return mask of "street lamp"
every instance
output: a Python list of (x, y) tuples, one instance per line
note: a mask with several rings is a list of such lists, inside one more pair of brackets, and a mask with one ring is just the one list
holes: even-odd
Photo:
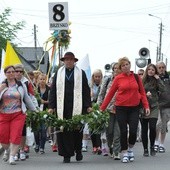
[(160, 24), (160, 33), (159, 46), (158, 60), (159, 62), (161, 59), (161, 53), (162, 39), (162, 27), (163, 27), (162, 23), (162, 19), (161, 18), (151, 14), (147, 14), (150, 16), (160, 19), (161, 23)]
[(149, 39), (148, 42), (149, 40), (149, 44), (151, 42), (156, 44), (157, 45), (156, 50), (156, 64), (158, 62), (158, 58), (159, 52), (158, 43)]

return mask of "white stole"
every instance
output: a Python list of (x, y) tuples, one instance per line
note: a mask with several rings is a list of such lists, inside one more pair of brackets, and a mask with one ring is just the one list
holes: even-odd
[[(75, 66), (74, 69), (74, 93), (73, 100), (73, 111), (72, 115), (78, 115), (82, 113), (82, 70)], [(65, 66), (61, 66), (63, 67), (59, 68), (57, 75), (56, 85), (57, 105), (57, 114), (59, 119), (63, 119), (64, 102), (65, 86), (65, 77), (66, 75), (65, 70), (66, 70)]]

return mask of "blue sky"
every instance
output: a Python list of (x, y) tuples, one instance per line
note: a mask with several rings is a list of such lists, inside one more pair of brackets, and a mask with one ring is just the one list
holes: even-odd
[[(59, 1), (60, 2), (68, 2), (69, 14), (69, 19), (72, 23), (70, 26), (71, 32), (71, 43), (68, 50), (74, 52), (77, 58), (81, 59), (87, 54), (89, 55), (90, 63), (92, 71), (99, 68), (103, 70), (103, 74), (105, 64), (111, 63), (116, 61), (121, 57), (126, 56), (131, 60), (132, 66), (132, 70), (138, 69), (135, 65), (135, 58), (139, 58), (139, 50), (143, 47), (150, 49), (150, 55), (153, 63), (155, 63), (156, 55), (156, 48), (159, 43), (159, 24), (162, 20), (163, 25), (162, 44), (162, 53), (164, 54), (164, 58), (168, 57), (168, 70), (170, 70), (170, 4), (170, 0), (104, 0), (69, 0), (67, 1)], [(0, 0), (0, 11), (7, 7), (11, 7), (13, 14), (10, 21), (14, 22), (24, 20), (27, 22), (26, 27), (23, 31), (19, 33), (17, 42), (18, 42), (23, 46), (34, 46), (33, 31), (33, 25), (36, 24), (37, 28), (37, 38), (38, 46), (43, 46), (43, 44), (51, 35), (52, 31), (49, 31), (49, 19), (48, 2), (57, 2), (57, 1), (39, 0), (31, 0), (27, 1), (19, 0), (11, 1), (13, 0)], [(148, 16), (149, 13), (158, 17), (159, 18)]]

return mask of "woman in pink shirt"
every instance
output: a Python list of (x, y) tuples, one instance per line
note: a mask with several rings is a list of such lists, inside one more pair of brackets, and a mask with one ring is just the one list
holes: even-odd
[(11, 65), (4, 68), (4, 71), (6, 78), (0, 85), (0, 142), (5, 151), (4, 152), (3, 159), (5, 162), (9, 160), (9, 164), (14, 165), (16, 164), (14, 157), (18, 151), (19, 145), (21, 141), (22, 131), (26, 117), (26, 112), (27, 108), (31, 110), (36, 111), (36, 108), (32, 102), (32, 101), (27, 92), (26, 86), (19, 81), (18, 82), (15, 78), (15, 66)]

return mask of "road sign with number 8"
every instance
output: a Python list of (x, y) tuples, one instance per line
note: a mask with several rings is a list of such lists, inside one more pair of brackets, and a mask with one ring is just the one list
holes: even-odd
[(68, 19), (68, 2), (59, 2), (55, 3), (49, 3), (49, 29), (52, 30), (68, 30), (69, 25), (68, 24), (69, 20)]

